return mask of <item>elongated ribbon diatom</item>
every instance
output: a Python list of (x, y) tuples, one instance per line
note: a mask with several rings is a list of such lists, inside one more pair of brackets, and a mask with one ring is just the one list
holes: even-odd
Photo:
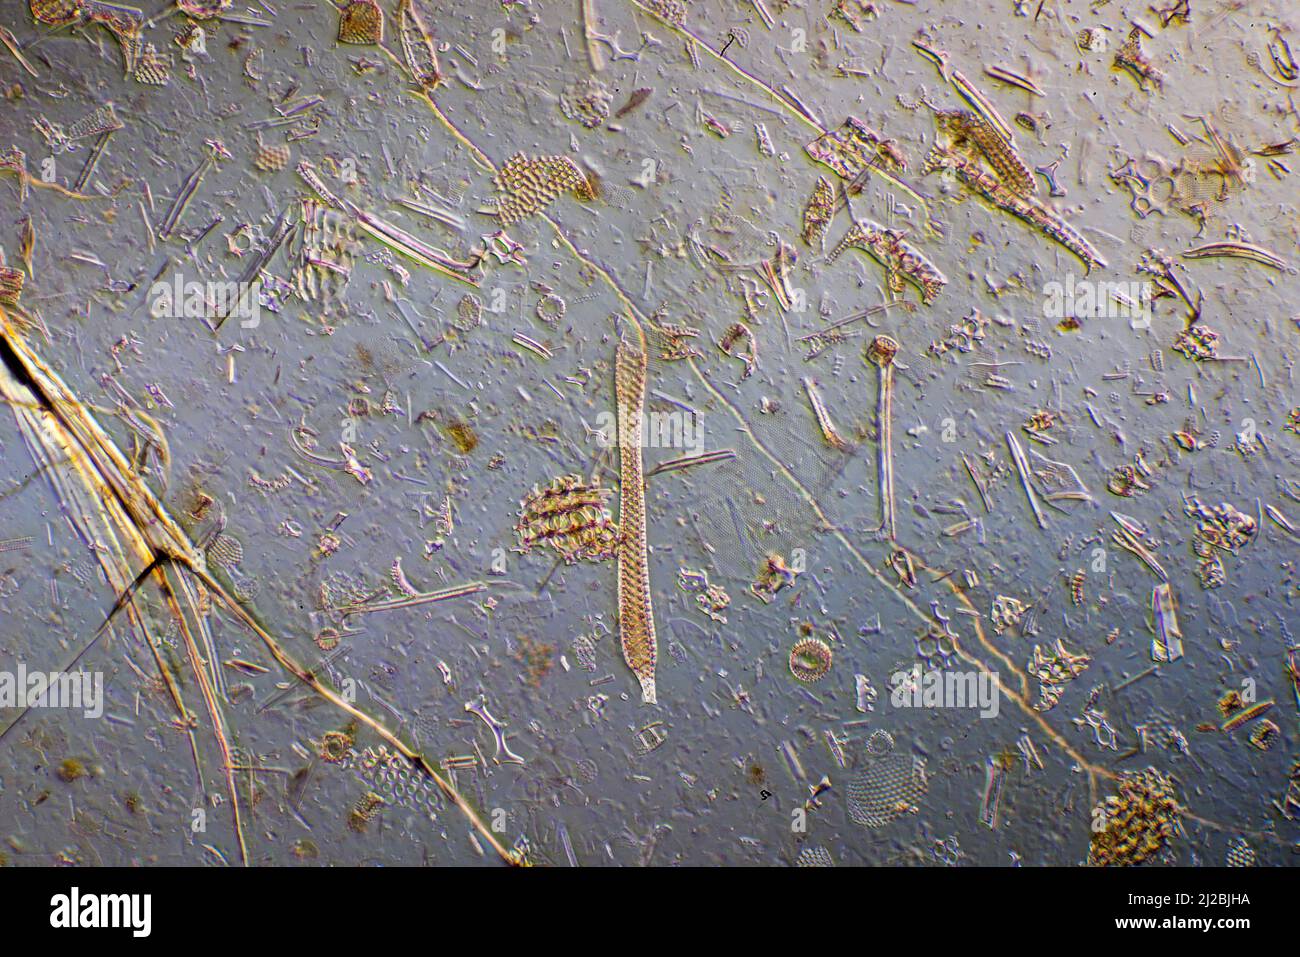
[(642, 462), (642, 421), (647, 363), (646, 349), (642, 332), (637, 328), (620, 341), (616, 355), (616, 395), (620, 465), (620, 523), (622, 539), (618, 560), (618, 593), (620, 637), (624, 659), (641, 684), (643, 703), (656, 703), (655, 667), (657, 650), (648, 569)]

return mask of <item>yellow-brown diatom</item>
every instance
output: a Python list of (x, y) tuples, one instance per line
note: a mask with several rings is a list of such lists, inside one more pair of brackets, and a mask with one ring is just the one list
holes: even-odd
[(808, 637), (797, 642), (790, 651), (788, 663), (791, 674), (798, 680), (805, 683), (813, 683), (820, 680), (828, 674), (833, 660), (832, 650), (827, 644), (819, 639)]

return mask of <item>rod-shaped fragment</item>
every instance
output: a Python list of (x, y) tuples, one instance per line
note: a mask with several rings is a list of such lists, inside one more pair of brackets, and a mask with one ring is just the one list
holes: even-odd
[(1043, 529), (1047, 528), (1046, 518), (1038, 502), (1036, 494), (1031, 483), (1029, 469), (1025, 454), (1014, 433), (1008, 431), (1005, 435), (1009, 450), (1016, 468), (1020, 480), (1026, 494), (1039, 527)]
[(879, 435), (878, 456), (878, 470), (882, 519), (880, 530), (891, 542), (896, 541), (896, 528), (892, 452), (892, 412), (893, 364), (899, 347), (897, 342), (889, 336), (882, 335), (874, 338), (866, 350), (866, 360), (877, 367), (879, 375), (877, 422)]
[(621, 339), (616, 352), (616, 391), (618, 443), (620, 458), (620, 526), (623, 538), (618, 555), (618, 592), (620, 639), (624, 659), (641, 684), (643, 703), (656, 703), (655, 671), (657, 648), (649, 581), (642, 462), (642, 425), (647, 362), (646, 348), (642, 331), (637, 326)]

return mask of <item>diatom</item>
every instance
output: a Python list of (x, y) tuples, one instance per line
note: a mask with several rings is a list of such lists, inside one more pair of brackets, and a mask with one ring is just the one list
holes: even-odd
[(644, 0), (641, 6), (649, 12), (662, 19), (667, 23), (678, 27), (684, 24), (687, 12), (686, 4), (681, 0)]
[(987, 159), (1004, 185), (1018, 195), (1026, 196), (1036, 192), (1036, 185), (1031, 172), (1010, 143), (980, 116), (969, 111), (961, 110), (946, 111), (934, 110), (936, 121), (941, 129), (949, 136), (954, 147), (972, 146)]
[(618, 540), (618, 529), (605, 505), (612, 492), (598, 484), (587, 484), (578, 476), (571, 475), (555, 479), (544, 489), (535, 488), (522, 502), (516, 531), (524, 552), (539, 544), (546, 544), (555, 549), (568, 565), (582, 559), (598, 561), (614, 556)]
[(376, 0), (351, 0), (340, 12), (338, 43), (365, 45), (375, 45), (382, 43), (384, 22), (383, 13)]
[(589, 129), (597, 129), (605, 123), (609, 116), (612, 104), (612, 98), (607, 87), (599, 80), (590, 76), (570, 83), (562, 92), (560, 98), (560, 108), (565, 117), (576, 122)]
[(1113, 62), (1117, 69), (1128, 71), (1138, 83), (1141, 89), (1146, 91), (1152, 83), (1159, 89), (1163, 88), (1164, 74), (1155, 68), (1143, 50), (1141, 44), (1142, 32), (1136, 25), (1129, 34), (1124, 44), (1116, 51)]
[(398, 9), (398, 27), (403, 57), (414, 80), (426, 92), (432, 92), (441, 82), (443, 77), (432, 40), (412, 0), (401, 0)]
[(1074, 654), (1066, 649), (1063, 639), (1059, 639), (1046, 653), (1040, 645), (1034, 645), (1032, 658), (1025, 670), (1040, 682), (1040, 702), (1034, 705), (1036, 710), (1047, 711), (1056, 705), (1066, 685), (1084, 671), (1091, 664), (1091, 658), (1086, 653)]
[[(743, 323), (737, 322), (729, 326), (718, 344), (721, 351), (726, 355), (741, 359), (744, 363), (745, 368), (741, 375), (742, 379), (748, 378), (757, 366), (756, 343), (751, 331)], [(736, 344), (745, 339), (748, 343), (749, 352), (744, 352), (733, 351)]]
[(621, 339), (616, 354), (616, 398), (618, 417), (618, 442), (620, 458), (620, 522), (622, 541), (618, 557), (618, 591), (620, 638), (624, 659), (641, 684), (644, 703), (656, 703), (655, 669), (657, 650), (648, 568), (642, 464), (642, 424), (647, 361), (645, 346), (639, 330)]
[(832, 651), (826, 643), (818, 639), (809, 637), (799, 640), (790, 651), (788, 663), (792, 675), (798, 680), (805, 683), (813, 683), (824, 677), (830, 670), (833, 659)]
[(112, 103), (108, 103), (69, 126), (66, 134), (68, 140), (72, 141), (122, 129), (124, 125), (121, 120), (117, 117)]
[(348, 827), (355, 832), (363, 833), (373, 817), (385, 803), (384, 798), (370, 790), (352, 808), (348, 816)]
[(38, 22), (52, 26), (63, 26), (74, 22), (81, 16), (82, 6), (80, 0), (31, 0), (30, 7), (32, 15)]
[(170, 80), (172, 65), (171, 55), (160, 53), (154, 45), (145, 43), (137, 57), (134, 75), (136, 80), (142, 84), (158, 86), (166, 86)]
[(850, 819), (860, 826), (874, 829), (883, 827), (916, 807), (916, 803), (928, 790), (924, 759), (918, 756), (890, 750), (883, 753), (874, 753), (867, 756), (861, 769), (849, 782), (847, 789), (848, 812)]
[(277, 172), (284, 169), (289, 163), (291, 156), (291, 151), (289, 145), (279, 144), (265, 144), (259, 136), (254, 153), (253, 165), (259, 170), (265, 172)]
[(502, 225), (509, 226), (542, 210), (563, 191), (572, 190), (581, 199), (592, 199), (596, 195), (593, 186), (575, 162), (566, 156), (543, 156), (529, 159), (521, 152), (511, 157), (501, 168), (496, 178), (496, 184), (502, 195), (497, 202), (496, 211)]
[(834, 192), (829, 181), (824, 177), (818, 177), (811, 197), (803, 212), (803, 226), (802, 239), (808, 246), (817, 247), (821, 245), (824, 235), (834, 215)]
[(1182, 810), (1176, 797), (1172, 780), (1152, 766), (1142, 771), (1122, 774), (1118, 784), (1118, 794), (1107, 798), (1099, 812), (1102, 828), (1092, 835), (1087, 862), (1093, 866), (1124, 866), (1140, 864), (1159, 853), (1169, 839), (1179, 831)]

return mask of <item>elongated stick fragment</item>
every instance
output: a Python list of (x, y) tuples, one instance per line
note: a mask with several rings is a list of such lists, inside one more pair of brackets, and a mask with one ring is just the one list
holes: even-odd
[(1287, 268), (1287, 262), (1263, 247), (1248, 243), (1236, 241), (1222, 241), (1207, 244), (1184, 251), (1182, 257), (1188, 259), (1197, 259), (1219, 257), (1243, 259), (1281, 271)]
[(647, 473), (648, 477), (705, 464), (734, 459), (736, 455), (735, 450), (726, 449), (682, 457), (662, 462)]
[(979, 476), (974, 463), (969, 456), (963, 453), (962, 458), (963, 464), (977, 491), (980, 496), (983, 505), (986, 512), (992, 512), (991, 504), (986, 485)]
[(388, 247), (422, 265), (473, 286), (478, 286), (479, 282), (471, 273), (487, 254), (486, 248), (472, 259), (464, 262), (456, 260), (396, 226), (358, 207), (347, 199), (341, 198), (332, 192), (309, 161), (304, 160), (298, 164), (297, 172), (327, 205), (351, 215), (360, 229)]
[(344, 201), (339, 197), (326, 185), (314, 166), (310, 161), (301, 160), (296, 168), (299, 175), (317, 194), (326, 204), (338, 210), (342, 210), (346, 207)]
[(1300, 530), (1282, 513), (1277, 509), (1271, 505), (1266, 504), (1264, 507), (1265, 514), (1280, 528), (1294, 537), (1300, 537)]
[(805, 376), (803, 383), (819, 427), (827, 444), (833, 448), (842, 451), (848, 449), (848, 444), (838, 433), (813, 380)]
[(159, 227), (157, 235), (158, 240), (166, 241), (173, 235), (184, 212), (192, 200), (206, 174), (216, 165), (219, 155), (214, 148), (199, 164), (183, 183), (168, 213)]
[(896, 541), (896, 528), (892, 452), (892, 413), (893, 363), (899, 347), (897, 342), (889, 336), (876, 336), (866, 350), (866, 359), (879, 370), (879, 389), (877, 419), (879, 434), (878, 468), (882, 518), (881, 531), (891, 542)]
[(113, 134), (113, 129), (100, 134), (92, 148), (89, 155), (74, 185), (74, 191), (79, 193), (83, 191), (105, 150), (107, 145)]
[(1111, 512), (1112, 516), (1121, 526), (1119, 530), (1112, 533), (1112, 542), (1140, 559), (1154, 573), (1164, 581), (1168, 581), (1168, 575), (1154, 555), (1147, 547), (1142, 544), (1132, 526), (1120, 517), (1118, 513)]
[(1171, 662), (1183, 657), (1182, 633), (1178, 622), (1176, 605), (1171, 586), (1165, 581), (1153, 587), (1152, 600), (1152, 607), (1155, 624), (1151, 655), (1153, 660), (1159, 662)]
[(1014, 433), (1007, 431), (1005, 438), (1019, 477), (1039, 527), (1043, 529), (1047, 528), (1046, 518), (1038, 502), (1036, 494), (1031, 484), (1028, 465), (1025, 454)]
[(385, 221), (352, 205), (347, 203), (361, 229), (382, 243), (423, 266), (476, 287), (480, 282), (469, 273), (480, 262), (481, 256), (471, 261), (461, 262), (450, 258), (412, 235)]
[(594, 0), (581, 0), (581, 9), (583, 21), (583, 32), (586, 49), (592, 70), (597, 73), (602, 72), (606, 65), (602, 51), (595, 38), (596, 30), (596, 19), (594, 11)]
[(23, 56), (16, 36), (7, 28), (0, 26), (0, 41), (9, 51), (26, 71), (34, 78), (39, 78), (39, 74), (27, 59)]
[(985, 73), (989, 76), (1006, 84), (1017, 87), (1040, 97), (1047, 95), (1033, 80), (1026, 76), (1001, 65), (985, 66)]
[(657, 649), (649, 580), (642, 465), (642, 425), (647, 359), (644, 335), (638, 326), (621, 339), (616, 354), (616, 397), (620, 462), (620, 524), (623, 538), (618, 557), (618, 593), (620, 637), (624, 659), (641, 684), (644, 703), (656, 704), (655, 668)]
[(1008, 144), (1013, 141), (1013, 132), (988, 98), (958, 70), (952, 68), (949, 54), (933, 47), (920, 40), (914, 40), (913, 45), (919, 53), (935, 65), (942, 79), (950, 84), (996, 131)]
[(487, 587), (485, 582), (475, 581), (468, 584), (435, 591), (423, 592), (412, 592), (399, 597), (379, 601), (355, 603), (342, 606), (336, 610), (345, 615), (385, 611), (443, 601), (472, 594), (482, 591)]

